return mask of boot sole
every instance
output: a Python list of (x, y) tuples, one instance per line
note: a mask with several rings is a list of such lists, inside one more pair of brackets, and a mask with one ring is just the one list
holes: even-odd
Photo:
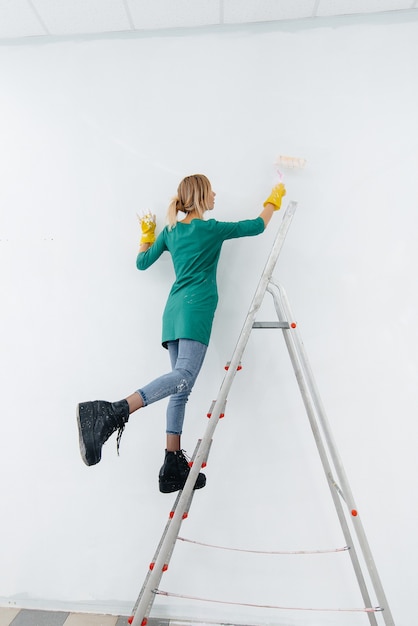
[(82, 424), (83, 418), (81, 414), (83, 408), (81, 404), (78, 404), (76, 413), (77, 417), (77, 421), (79, 436), (79, 443), (80, 453), (83, 461), (87, 466), (91, 466), (97, 464), (100, 459), (97, 459), (97, 455), (94, 455), (94, 458), (92, 460), (90, 455), (87, 455), (87, 451), (86, 444), (84, 438), (84, 430)]
[[(177, 482), (166, 482), (162, 485), (160, 481), (159, 485), (159, 489), (161, 493), (170, 493), (182, 490), (184, 486), (185, 483), (182, 484)], [(203, 484), (199, 485), (197, 483), (199, 479), (198, 478), (195, 484), (194, 489), (195, 490), (200, 489), (204, 487), (206, 484), (206, 476)]]

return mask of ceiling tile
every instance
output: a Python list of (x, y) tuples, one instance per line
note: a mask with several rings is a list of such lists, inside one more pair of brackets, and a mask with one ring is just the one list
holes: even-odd
[(326, 16), (350, 14), (368, 13), (381, 12), (395, 10), (403, 10), (411, 8), (412, 4), (412, 0), (320, 0), (317, 12), (316, 13), (317, 16)]
[(188, 27), (218, 24), (220, 20), (220, 0), (127, 0), (127, 1), (136, 29), (170, 28), (173, 27)]
[(0, 37), (5, 39), (19, 37), (46, 35), (47, 33), (38, 19), (35, 13), (32, 9), (27, 0), (0, 0)]
[(166, 28), (190, 28), (209, 25), (250, 23), (357, 14), (377, 13), (404, 10), (418, 11), (418, 0), (0, 0), (0, 40), (7, 41), (13, 38), (53, 35), (58, 36), (92, 34)]
[(131, 28), (123, 0), (32, 0), (33, 5), (41, 16), (50, 33), (54, 35), (60, 35), (94, 33), (128, 30)]
[(224, 23), (231, 23), (255, 22), (264, 21), (281, 20), (311, 17), (316, 4), (316, 0), (258, 0), (255, 2), (252, 0), (224, 0)]

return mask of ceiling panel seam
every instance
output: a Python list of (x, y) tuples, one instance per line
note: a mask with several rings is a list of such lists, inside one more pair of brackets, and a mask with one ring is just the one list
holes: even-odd
[(33, 0), (27, 0), (28, 4), (30, 8), (34, 14), (37, 20), (45, 32), (45, 34), (50, 35), (52, 34), (48, 28), (47, 27), (45, 22), (44, 21), (35, 5)]
[(317, 17), (318, 7), (319, 9), (320, 0), (315, 0), (314, 6), (312, 12), (312, 17)]
[(136, 30), (135, 24), (133, 18), (128, 4), (128, 0), (122, 0), (128, 20), (131, 30)]

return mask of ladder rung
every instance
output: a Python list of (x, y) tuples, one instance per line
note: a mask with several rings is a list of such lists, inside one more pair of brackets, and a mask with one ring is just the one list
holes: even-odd
[(273, 321), (271, 322), (254, 322), (252, 326), (254, 328), (280, 328), (289, 329), (290, 327), (288, 322), (285, 322)]
[[(207, 462), (213, 440), (210, 440), (210, 442), (206, 452), (202, 461), (201, 468), (205, 468), (207, 466)], [(192, 458), (189, 463), (189, 464), (190, 469), (193, 465), (195, 456), (196, 456), (198, 449), (198, 447), (201, 443), (202, 439), (198, 439), (198, 445), (195, 450)]]
[[(224, 367), (224, 368), (228, 372), (231, 361), (228, 361)], [(243, 370), (242, 369), (242, 365), (240, 361), (237, 367), (237, 371)]]
[[(213, 400), (211, 404), (210, 408), (207, 414), (207, 418), (211, 418), (214, 406), (215, 406), (216, 402), (216, 400)], [(220, 412), (219, 417), (220, 419), (224, 417), (225, 414), (226, 400)]]

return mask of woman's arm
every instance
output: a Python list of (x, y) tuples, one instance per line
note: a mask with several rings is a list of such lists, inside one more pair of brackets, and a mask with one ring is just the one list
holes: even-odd
[(158, 244), (153, 251), (148, 254), (144, 255), (151, 247), (155, 246), (156, 238), (155, 236), (156, 220), (155, 216), (149, 212), (141, 216), (137, 215), (140, 224), (142, 235), (140, 241), (139, 249), (137, 257), (137, 265), (138, 269), (145, 269), (148, 267), (161, 255), (165, 248), (160, 236)]
[(286, 194), (286, 190), (282, 182), (273, 188), (270, 195), (267, 199), (263, 204), (264, 208), (260, 215), (264, 221), (265, 227), (266, 227), (271, 219), (273, 212), (280, 209), (283, 196)]
[(139, 253), (148, 250), (151, 245), (155, 242), (156, 217), (149, 212), (141, 216), (137, 215), (141, 230), (142, 235), (140, 241)]
[(148, 269), (161, 255), (167, 248), (165, 242), (165, 236), (163, 230), (159, 235), (154, 243), (144, 242), (140, 244), (140, 249), (138, 253), (136, 261), (137, 269), (142, 270)]
[(267, 203), (266, 202), (265, 207), (259, 216), (263, 219), (264, 223), (264, 227), (266, 228), (272, 217), (275, 210), (277, 210), (275, 206), (271, 203)]

